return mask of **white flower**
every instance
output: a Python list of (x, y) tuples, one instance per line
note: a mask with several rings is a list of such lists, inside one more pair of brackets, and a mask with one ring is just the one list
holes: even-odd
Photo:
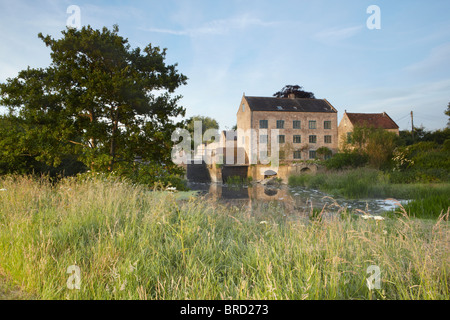
[(260, 224), (267, 224), (269, 222), (265, 221), (261, 221)]
[(377, 221), (381, 220), (384, 220), (384, 218), (380, 216), (366, 215), (361, 215), (361, 219), (362, 218), (366, 220), (370, 219), (379, 220)]
[(0, 190), (1, 191), (6, 191), (8, 190), (3, 188), (1, 189)]

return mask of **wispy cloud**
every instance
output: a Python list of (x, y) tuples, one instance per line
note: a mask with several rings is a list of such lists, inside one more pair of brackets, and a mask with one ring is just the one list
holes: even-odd
[(256, 18), (251, 17), (247, 15), (226, 19), (214, 20), (197, 27), (178, 30), (175, 30), (163, 28), (148, 28), (143, 30), (151, 32), (162, 33), (180, 36), (188, 36), (193, 37), (205, 35), (225, 35), (229, 33), (234, 30), (241, 30), (252, 27), (267, 27), (272, 26), (277, 24), (277, 22), (266, 22)]
[(316, 40), (325, 43), (329, 44), (333, 44), (340, 41), (351, 38), (352, 37), (359, 33), (365, 27), (361, 26), (352, 26), (354, 27), (338, 28), (333, 28), (324, 30), (317, 33), (313, 36)]
[(420, 61), (406, 67), (405, 70), (413, 73), (423, 75), (427, 74), (427, 75), (438, 72), (442, 72), (443, 70), (447, 70), (450, 66), (450, 59), (449, 61), (450, 53), (450, 42), (434, 48), (430, 51), (428, 56), (424, 59)]
[[(418, 84), (409, 86), (385, 87), (380, 87), (368, 89), (356, 89), (355, 94), (349, 107), (353, 112), (379, 112), (386, 111), (389, 115), (395, 119), (399, 119), (409, 114), (411, 110), (422, 113), (422, 118), (417, 120), (417, 125), (421, 124), (430, 129), (441, 128), (445, 126), (446, 122), (446, 118), (442, 116), (447, 105), (448, 101), (448, 91), (450, 87), (450, 80), (446, 79), (433, 82), (425, 82)], [(403, 130), (406, 123), (398, 123)], [(429, 116), (423, 116), (424, 113)]]

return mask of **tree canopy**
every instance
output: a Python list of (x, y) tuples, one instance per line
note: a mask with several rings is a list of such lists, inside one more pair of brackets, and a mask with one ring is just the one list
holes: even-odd
[(0, 104), (8, 107), (10, 113), (2, 118), (13, 130), (17, 137), (14, 145), (4, 140), (0, 143), (7, 148), (1, 151), (12, 157), (26, 156), (55, 167), (68, 157), (75, 157), (91, 169), (112, 171), (123, 165), (128, 166), (137, 157), (150, 162), (168, 166), (171, 162), (171, 133), (183, 124), (173, 122), (173, 117), (184, 116), (186, 110), (177, 104), (181, 96), (173, 96), (174, 91), (180, 86), (186, 84), (187, 77), (177, 71), (177, 64), (169, 65), (165, 63), (166, 50), (149, 44), (144, 49), (130, 47), (128, 40), (118, 35), (119, 29), (116, 24), (112, 29), (93, 30), (89, 25), (79, 30), (73, 29), (62, 30), (62, 38), (56, 39), (39, 34), (39, 38), (51, 49), (51, 64), (48, 68), (28, 69), (19, 72), (18, 76), (0, 85)]
[(450, 127), (450, 102), (449, 102), (446, 110), (445, 113), (449, 118), (448, 117), (447, 127)]
[[(210, 117), (197, 115), (190, 118), (186, 121), (186, 128), (189, 132), (191, 134), (192, 140), (192, 147), (194, 151), (197, 146), (197, 143), (196, 145), (194, 139), (194, 135), (195, 123), (196, 121), (201, 122), (202, 126), (202, 138), (206, 131), (211, 129), (215, 131), (216, 131), (217, 136), (219, 132), (219, 123), (214, 119)], [(207, 142), (212, 142), (210, 141), (204, 141)]]
[(389, 166), (389, 163), (392, 158), (395, 149), (399, 143), (400, 138), (394, 133), (381, 128), (378, 128), (370, 126), (360, 126), (356, 125), (351, 133), (349, 147), (355, 151), (368, 156), (368, 161), (371, 166), (378, 169)]
[(314, 93), (310, 92), (304, 91), (302, 86), (296, 85), (286, 85), (284, 88), (274, 94), (273, 96), (279, 98), (287, 98), (292, 94), (294, 94), (295, 98), (306, 98), (315, 99)]

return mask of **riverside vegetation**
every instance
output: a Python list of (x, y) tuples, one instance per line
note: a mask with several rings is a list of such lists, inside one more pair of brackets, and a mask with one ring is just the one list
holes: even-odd
[(291, 176), (288, 183), (292, 186), (302, 186), (312, 188), (320, 189), (335, 196), (343, 196), (349, 198), (393, 198), (397, 199), (412, 200), (405, 205), (405, 209), (408, 215), (419, 218), (423, 218), (436, 219), (443, 213), (447, 212), (450, 206), (450, 183), (420, 183), (410, 184), (392, 183), (389, 178), (389, 174), (379, 170), (368, 168), (358, 168), (348, 170), (325, 172), (312, 175), (307, 175)]
[[(448, 226), (448, 212), (435, 221), (412, 219), (405, 212), (381, 221), (362, 219), (343, 208), (339, 208), (339, 215), (332, 219), (286, 219), (282, 213), (265, 207), (259, 207), (251, 212), (244, 208), (226, 208), (182, 192), (153, 191), (119, 178), (103, 177), (65, 178), (52, 186), (46, 179), (23, 176), (5, 176), (0, 178), (0, 274), (7, 276), (11, 283), (29, 296), (39, 299), (393, 299), (449, 299)], [(369, 291), (367, 284), (367, 268), (373, 265), (380, 267), (381, 289)], [(71, 290), (67, 288), (68, 267), (73, 265), (80, 267), (80, 290)]]
[[(342, 151), (326, 161), (318, 161), (327, 171), (313, 175), (290, 176), (288, 183), (292, 186), (301, 186), (320, 189), (335, 196), (343, 196), (349, 198), (393, 198), (411, 200), (404, 208), (409, 215), (419, 218), (427, 218), (436, 219), (443, 213), (447, 212), (450, 206), (450, 127), (432, 132), (428, 132), (421, 128), (415, 128), (416, 140), (411, 140), (411, 133), (402, 131), (399, 136), (381, 129), (366, 127), (355, 127)], [(450, 112), (450, 104), (446, 115)]]

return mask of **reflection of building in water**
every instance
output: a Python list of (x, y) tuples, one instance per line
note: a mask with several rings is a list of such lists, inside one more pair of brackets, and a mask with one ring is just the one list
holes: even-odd
[(289, 193), (288, 188), (278, 188), (257, 184), (247, 187), (240, 186), (232, 187), (214, 183), (210, 185), (209, 192), (209, 197), (214, 200), (227, 202), (234, 201), (238, 201), (242, 206), (247, 204), (250, 209), (256, 204), (263, 202), (277, 202), (283, 206), (287, 213), (291, 213), (295, 211), (295, 201)]

